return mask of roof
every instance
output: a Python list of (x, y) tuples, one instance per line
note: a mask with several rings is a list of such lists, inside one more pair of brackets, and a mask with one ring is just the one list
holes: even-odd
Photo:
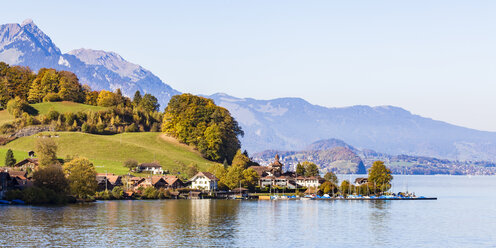
[(107, 180), (112, 184), (114, 184), (119, 180), (121, 179), (121, 176), (115, 175), (111, 175), (113, 176), (107, 176)]
[(259, 177), (262, 177), (265, 172), (270, 171), (271, 171), (272, 168), (271, 167), (263, 166), (251, 166), (247, 168), (250, 169), (250, 168), (256, 171)]
[(25, 177), (27, 173), (25, 171), (21, 171), (11, 170), (7, 173), (9, 173), (10, 177)]
[(166, 183), (167, 183), (163, 177), (159, 176), (153, 176), (152, 175), (151, 180), (152, 185), (154, 185), (160, 181), (162, 181)]
[[(166, 181), (168, 185), (172, 185), (177, 181), (180, 179), (176, 176), (171, 175), (167, 175), (166, 177), (165, 175), (165, 181)], [(180, 181), (181, 183), (183, 182), (181, 181)]]
[(217, 181), (219, 180), (216, 176), (209, 172), (198, 172), (195, 176), (190, 179), (190, 181), (192, 181), (196, 179), (197, 177), (202, 176), (206, 177), (207, 179)]
[(368, 178), (358, 177), (360, 178), (356, 178), (355, 181), (355, 183), (363, 183), (368, 182)]
[(23, 164), (31, 163), (35, 165), (38, 165), (38, 159), (36, 158), (27, 158), (25, 159), (20, 161), (13, 166), (18, 167), (25, 165)]
[(162, 166), (160, 164), (156, 163), (143, 163), (139, 165), (139, 167), (143, 167), (154, 168), (161, 168)]

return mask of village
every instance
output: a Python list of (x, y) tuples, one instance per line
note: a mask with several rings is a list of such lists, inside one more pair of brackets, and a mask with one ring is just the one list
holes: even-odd
[[(186, 181), (181, 180), (177, 175), (166, 174), (161, 165), (157, 163), (140, 163), (135, 170), (147, 176), (135, 176), (130, 173), (123, 175), (117, 175), (110, 173), (96, 173), (97, 188), (96, 199), (103, 192), (110, 192), (117, 189), (122, 191), (122, 199), (135, 199), (149, 188), (167, 192), (167, 198), (182, 199), (215, 198), (224, 199), (255, 198), (266, 199), (268, 194), (310, 195), (322, 194), (320, 187), (326, 180), (319, 176), (310, 176), (298, 175), (293, 171), (283, 171), (284, 166), (276, 155), (273, 162), (266, 166), (249, 166), (258, 174), (258, 183), (256, 187), (251, 189), (240, 187), (230, 190), (219, 190), (219, 178), (209, 172), (201, 171)], [(17, 189), (21, 190), (33, 186), (33, 180), (30, 173), (38, 168), (38, 159), (34, 156), (34, 152), (30, 151), (27, 158), (17, 163), (12, 167), (0, 167), (0, 199), (8, 190)], [(358, 187), (367, 183), (367, 178), (356, 178), (354, 186)]]

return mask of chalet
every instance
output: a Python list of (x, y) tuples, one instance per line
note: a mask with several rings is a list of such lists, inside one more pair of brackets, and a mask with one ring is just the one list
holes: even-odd
[(157, 163), (143, 163), (138, 166), (138, 170), (144, 172), (151, 172), (154, 174), (163, 174), (164, 172), (161, 165)]
[(141, 177), (133, 177), (135, 176), (128, 178), (127, 183), (129, 187), (134, 187), (141, 183), (141, 182), (145, 180), (145, 178)]
[(137, 189), (141, 187), (145, 188), (150, 187), (161, 188), (165, 188), (167, 187), (167, 183), (163, 177), (158, 176), (154, 176), (152, 177), (146, 178), (139, 183), (135, 186), (135, 189)]
[(355, 186), (360, 186), (368, 183), (368, 178), (358, 177), (360, 178), (356, 178), (354, 182)]
[(39, 164), (38, 159), (36, 158), (27, 158), (25, 159), (20, 161), (13, 166), (15, 167), (19, 167), (24, 169), (28, 168), (35, 169)]
[(208, 172), (199, 172), (193, 177), (189, 180), (191, 183), (191, 188), (196, 189), (212, 191), (213, 190), (217, 190), (218, 186), (218, 183), (219, 179), (212, 174)]
[(97, 173), (96, 178), (98, 184), (97, 189), (97, 191), (111, 190), (115, 187), (119, 186), (123, 186), (122, 179), (122, 177), (117, 175), (105, 173)]
[(168, 175), (164, 177), (165, 181), (167, 182), (168, 188), (177, 189), (177, 188), (181, 188), (185, 187), (184, 183), (176, 176), (170, 175)]

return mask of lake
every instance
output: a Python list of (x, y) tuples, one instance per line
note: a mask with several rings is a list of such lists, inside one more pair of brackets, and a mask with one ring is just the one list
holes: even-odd
[(57, 207), (21, 206), (0, 206), (0, 238), (2, 247), (51, 246), (120, 247), (127, 246), (160, 247), (183, 246), (220, 247), (445, 247), (496, 247), (496, 176), (405, 176), (395, 175), (393, 191), (403, 191), (407, 188), (418, 195), (437, 196), (438, 201), (247, 201), (225, 200), (161, 200), (139, 201), (106, 201)]

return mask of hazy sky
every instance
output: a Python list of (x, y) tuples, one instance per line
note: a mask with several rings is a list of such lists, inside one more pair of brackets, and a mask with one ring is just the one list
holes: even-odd
[(496, 1), (338, 1), (170, 1), (80, 1), (10, 1), (1, 3), (0, 23), (20, 22), (31, 17), (37, 25), (50, 36), (64, 53), (77, 48), (90, 48), (117, 52), (127, 60), (144, 66), (179, 91), (206, 94), (224, 92), (234, 96), (267, 99), (282, 97), (301, 97), (312, 103), (330, 107), (357, 105), (393, 105), (402, 107), (416, 114), (476, 129), (496, 131)]

